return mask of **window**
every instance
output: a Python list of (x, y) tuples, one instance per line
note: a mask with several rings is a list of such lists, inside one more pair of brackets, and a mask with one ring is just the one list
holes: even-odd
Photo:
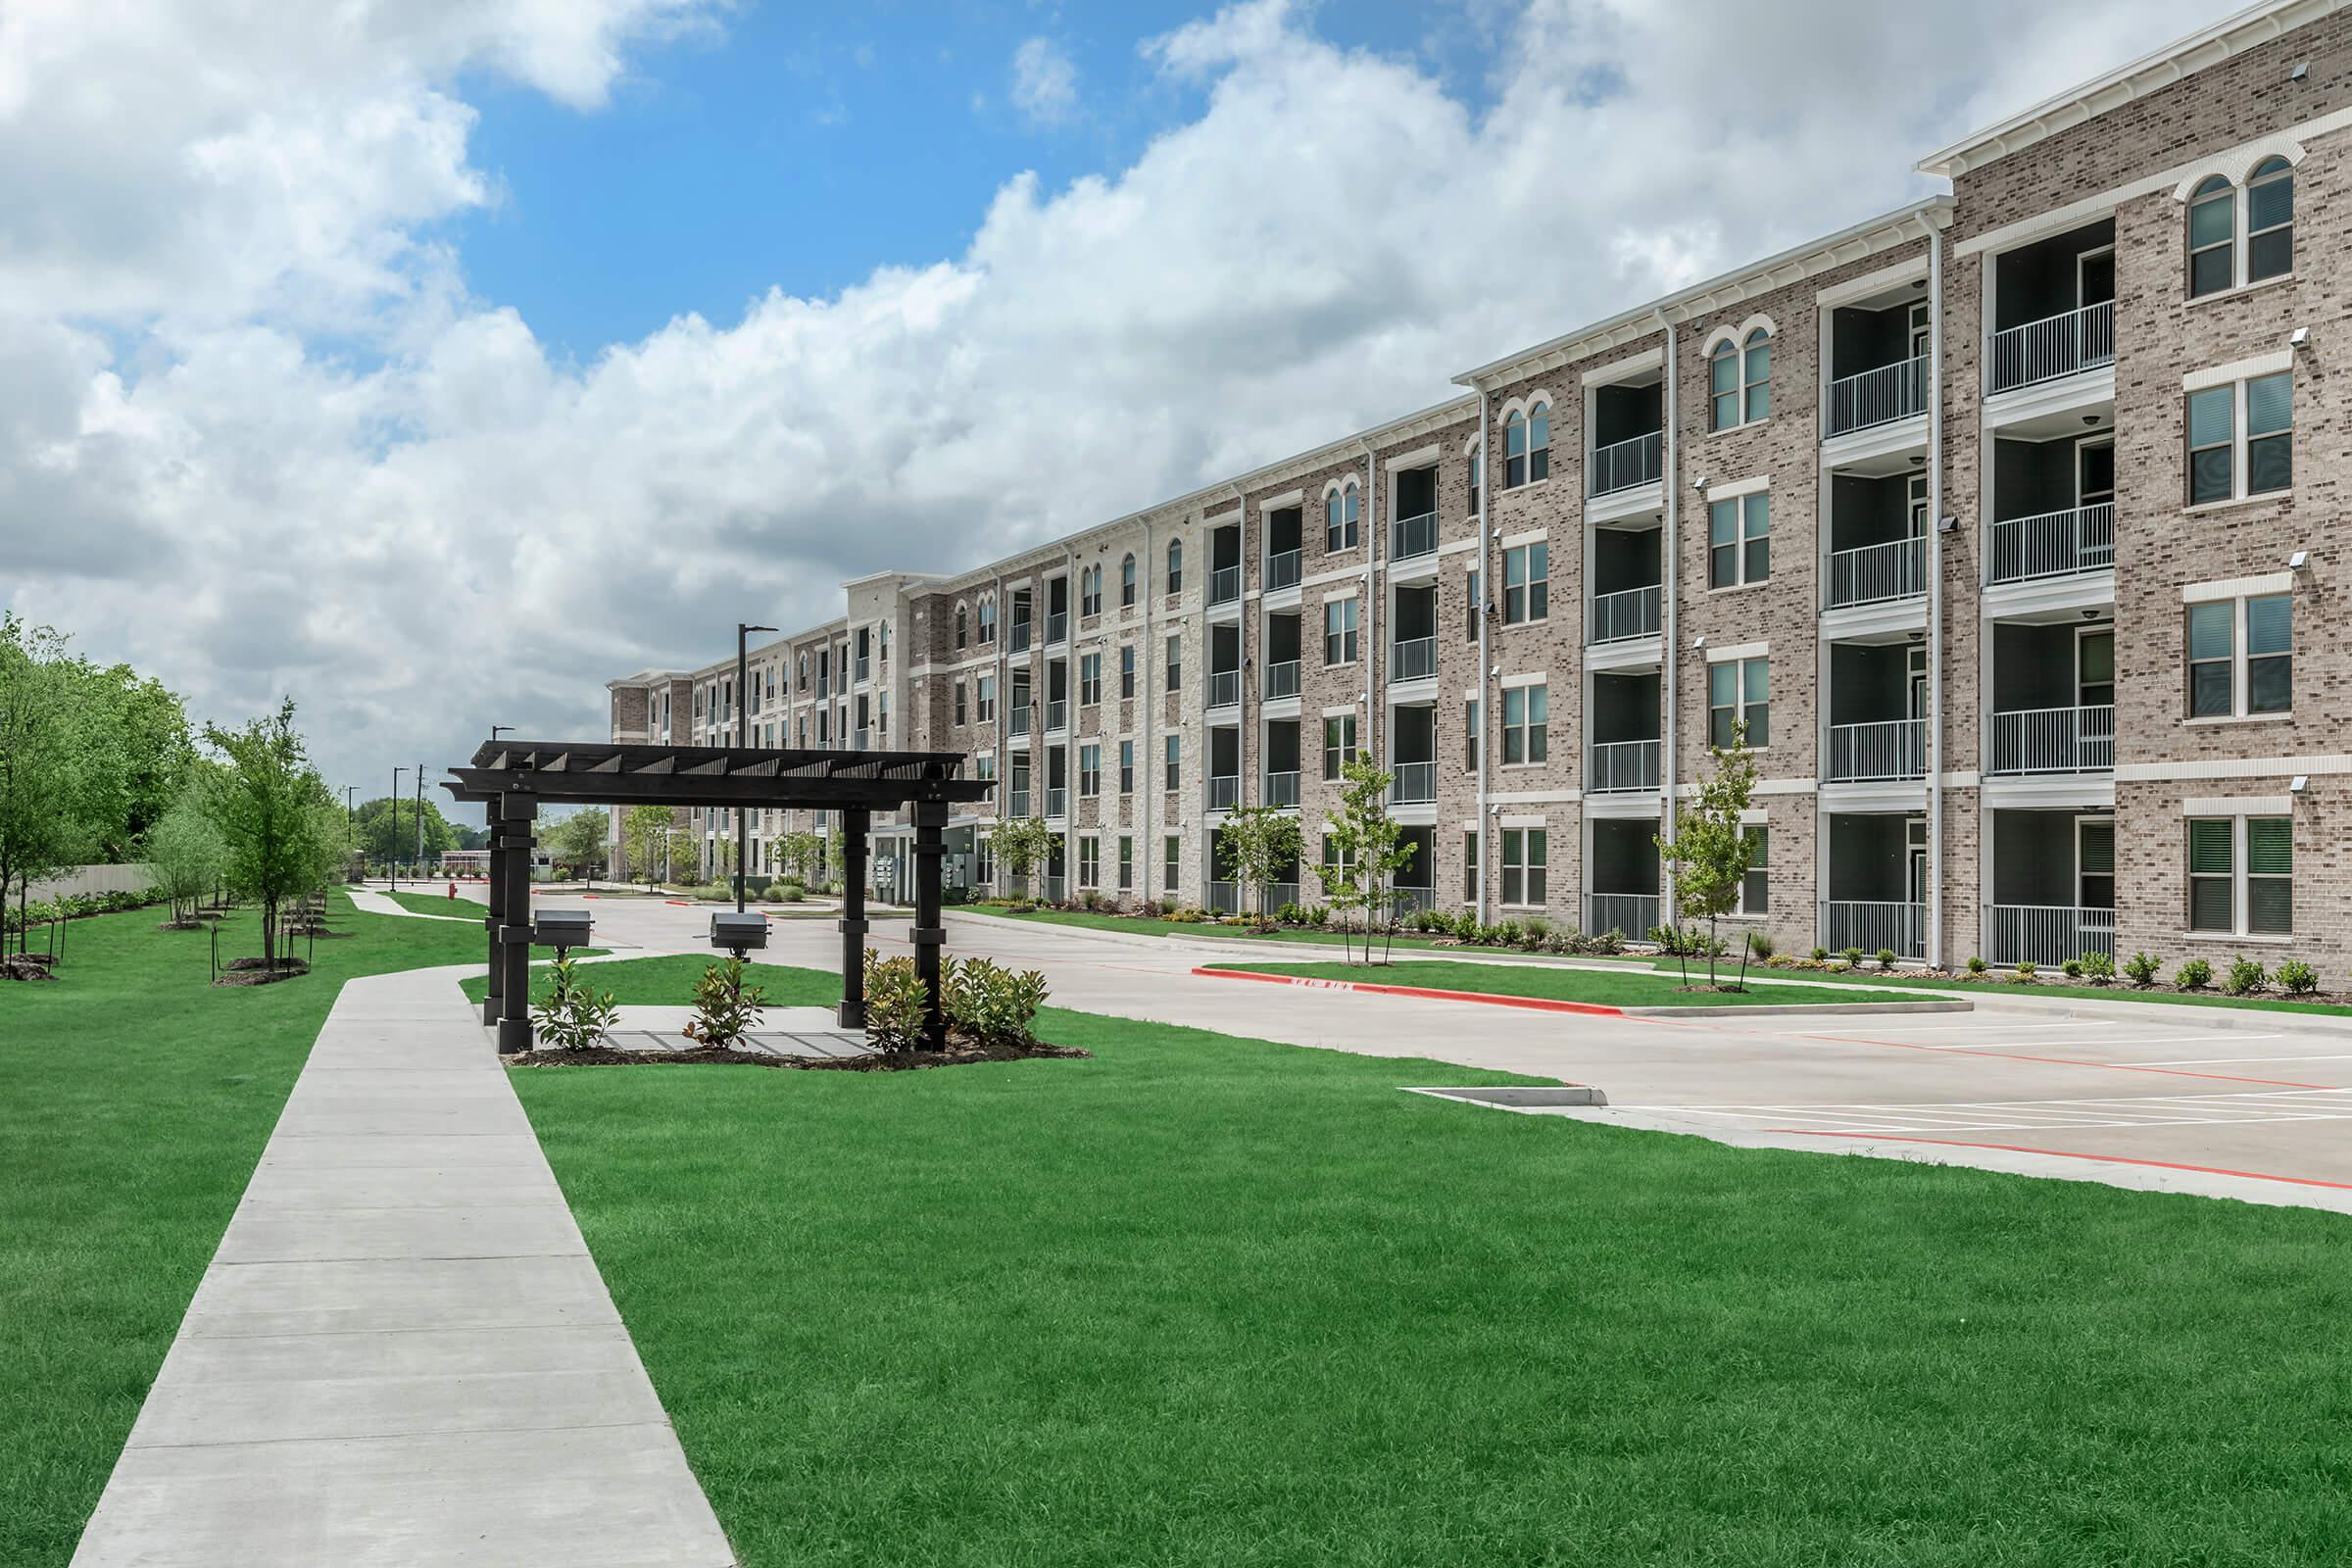
[(1465, 625), (1465, 642), (1476, 643), (1479, 637), (1484, 606), (1481, 594), (1481, 573), (1475, 567), (1466, 572)]
[(1165, 592), (1173, 596), (1182, 592), (1183, 548), (1180, 540), (1171, 540), (1167, 548)]
[(967, 723), (967, 693), (966, 684), (959, 680), (954, 683), (954, 722), (959, 725)]
[(2188, 294), (2192, 298), (2226, 289), (2234, 282), (2235, 192), (2229, 180), (2217, 174), (2202, 182), (2192, 194), (2187, 213), (2188, 270)]
[(1547, 618), (1547, 544), (1539, 542), (1504, 550), (1503, 555), (1504, 587), (1503, 619), (1506, 624), (1517, 624)]
[(807, 691), (808, 683), (808, 658), (807, 652), (803, 651), (797, 657), (797, 683), (800, 690)]
[(1462, 897), (1466, 904), (1475, 905), (1478, 899), (1481, 866), (1479, 849), (1480, 836), (1477, 830), (1470, 829), (1463, 832), (1463, 858), (1464, 876)]
[(2293, 171), (2284, 159), (2273, 157), (2257, 168), (2247, 187), (2247, 282), (2257, 281), (2288, 272), (2292, 269)]
[(1727, 660), (1709, 665), (1709, 746), (1731, 747), (1736, 725), (1744, 719), (1746, 744), (1754, 749), (1769, 745), (1768, 659)]
[(1102, 656), (1098, 653), (1082, 654), (1080, 661), (1080, 682), (1079, 699), (1081, 706), (1099, 705), (1102, 700)]
[(1504, 434), (1506, 455), (1505, 488), (1514, 488), (1547, 478), (1549, 430), (1548, 403), (1540, 401), (1524, 409), (1512, 411), (1506, 417)]
[(1759, 491), (1740, 497), (1709, 503), (1709, 588), (1718, 589), (1768, 581), (1770, 568), (1769, 492)]
[(2292, 596), (2278, 594), (2197, 603), (2187, 607), (2187, 704), (2190, 717), (2222, 717), (2291, 711), (2292, 705)]
[(1092, 798), (1101, 794), (1101, 745), (1089, 743), (1078, 747), (1079, 782), (1079, 794), (1081, 798)]
[(1749, 826), (1741, 830), (1747, 850), (1747, 869), (1742, 878), (1740, 899), (1735, 914), (1762, 917), (1769, 913), (1768, 889), (1769, 828), (1762, 826)]
[(1173, 793), (1179, 789), (1181, 745), (1179, 735), (1169, 734), (1164, 741), (1163, 787), (1168, 792)]
[(1136, 604), (1138, 579), (1137, 560), (1132, 553), (1123, 557), (1120, 578), (1121, 597), (1120, 602), (1122, 608), (1131, 608)]
[(1474, 444), (1469, 452), (1467, 466), (1468, 514), (1473, 517), (1482, 516), (1483, 466), (1483, 452)]
[(2292, 374), (2285, 371), (2188, 393), (2185, 426), (2191, 506), (2288, 489), (2292, 482)]
[(1100, 886), (1100, 840), (1091, 836), (1079, 839), (1078, 885), (1082, 888), (1095, 888)]
[(1354, 548), (1359, 542), (1359, 492), (1352, 480), (1326, 494), (1326, 518), (1327, 552)]
[(1175, 834), (1163, 835), (1163, 893), (1173, 895), (1180, 881), (1181, 838)]
[(1465, 769), (1474, 773), (1480, 771), (1483, 766), (1480, 724), (1481, 705), (1478, 699), (1466, 699), (1464, 705)]
[(1354, 662), (1358, 654), (1358, 603), (1354, 597), (1330, 601), (1325, 604), (1324, 662), (1327, 666)]
[(1502, 834), (1501, 903), (1506, 906), (1540, 906), (1546, 900), (1547, 830), (1538, 828), (1503, 828)]
[(1503, 715), (1502, 760), (1505, 765), (1544, 762), (1547, 759), (1546, 726), (1547, 685), (1539, 683), (1508, 687), (1502, 693)]
[(1136, 650), (1131, 644), (1120, 648), (1120, 692), (1123, 700), (1132, 700), (1136, 695)]
[(1180, 635), (1172, 635), (1167, 639), (1165, 658), (1165, 691), (1178, 693), (1182, 688), (1182, 639)]
[(957, 651), (966, 648), (968, 640), (968, 607), (963, 603), (958, 601), (954, 610), (954, 646)]
[(996, 777), (996, 757), (991, 751), (974, 754), (974, 778), (985, 781), (993, 781)]
[(1726, 336), (1709, 358), (1711, 429), (1722, 430), (1764, 419), (1769, 415), (1771, 343), (1769, 331), (1761, 325), (1749, 331), (1743, 344)]
[(1130, 795), (1134, 792), (1135, 780), (1135, 760), (1134, 741), (1122, 740), (1119, 744), (1119, 794)]
[(1325, 717), (1323, 724), (1323, 777), (1326, 781), (1339, 779), (1346, 764), (1356, 758), (1356, 715), (1349, 713)]
[(1134, 851), (1133, 838), (1123, 835), (1117, 839), (1117, 887), (1122, 892), (1132, 890), (1134, 883)]
[(976, 717), (979, 722), (993, 722), (996, 717), (996, 677), (992, 675), (981, 675), (976, 680)]
[(996, 639), (997, 610), (995, 600), (991, 597), (980, 601), (977, 615), (980, 642), (984, 645), (993, 644)]
[(2189, 818), (2187, 846), (2189, 882), (2188, 928), (2193, 932), (2241, 935), (2291, 935), (2292, 822), (2288, 817)]

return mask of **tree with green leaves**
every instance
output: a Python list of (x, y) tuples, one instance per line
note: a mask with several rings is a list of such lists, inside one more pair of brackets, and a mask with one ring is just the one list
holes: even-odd
[[(1694, 803), (1677, 814), (1675, 838), (1652, 835), (1662, 859), (1675, 869), (1670, 883), (1678, 909), (1708, 923), (1708, 990), (1718, 990), (1716, 922), (1737, 908), (1754, 846), (1741, 821), (1758, 774), (1741, 720), (1735, 723), (1731, 746), (1710, 748), (1714, 770), (1700, 782)], [(1749, 947), (1742, 941), (1740, 984), (1733, 989), (1743, 989)], [(1676, 944), (1683, 952), (1684, 984), (1689, 987), (1688, 944)]]
[(815, 883), (825, 850), (824, 840), (815, 833), (806, 830), (793, 830), (780, 835), (775, 842), (775, 860), (788, 878), (807, 887)]
[(280, 908), (289, 898), (316, 890), (332, 859), (332, 826), (341, 820), (294, 724), (295, 705), (288, 697), (274, 715), (255, 719), (236, 731), (207, 724), (204, 738), (224, 761), (219, 784), (203, 797), (226, 851), (226, 880), (232, 891), (255, 900), (262, 910), (266, 968), (277, 968)]
[(1386, 810), (1393, 775), (1360, 755), (1344, 764), (1340, 806), (1337, 813), (1327, 813), (1323, 838), (1327, 853), (1316, 869), (1329, 901), (1342, 916), (1344, 961), (1352, 961), (1352, 953), (1346, 941), (1348, 911), (1362, 908), (1365, 921), (1364, 963), (1372, 963), (1371, 942), (1376, 922), (1392, 944), (1383, 950), (1383, 963), (1393, 956), (1394, 921), (1390, 918), (1395, 874), (1412, 865), (1418, 847), (1402, 838), (1402, 828)]
[(591, 887), (596, 870), (606, 859), (608, 820), (606, 811), (599, 807), (576, 810), (541, 828), (539, 836), (556, 861), (585, 875)]
[(632, 878), (653, 886), (659, 879), (664, 855), (668, 848), (674, 821), (672, 808), (650, 804), (631, 807), (622, 818), (622, 841)]
[(74, 701), (74, 679), (63, 637), (50, 628), (28, 628), (14, 614), (0, 614), (0, 904), (5, 904), (13, 886), (22, 905), (31, 882), (72, 868), (94, 847), (88, 801), (99, 770), (89, 712)]
[(227, 862), (226, 847), (203, 796), (205, 781), (193, 781), (184, 789), (180, 799), (148, 833), (142, 854), (154, 876), (156, 888), (170, 904), (172, 928), (187, 929), (197, 927), (196, 906), (223, 881)]
[(1256, 926), (1261, 932), (1274, 928), (1273, 911), (1267, 907), (1271, 887), (1285, 868), (1295, 868), (1300, 856), (1301, 839), (1297, 812), (1263, 805), (1236, 808), (1228, 813), (1217, 835), (1220, 857), (1228, 878), (1256, 892)]
[(1061, 838), (1040, 817), (1007, 817), (997, 820), (988, 830), (988, 842), (999, 864), (1013, 877), (1026, 881), (1038, 866), (1051, 863), (1051, 856)]
[[(362, 802), (353, 816), (359, 844), (372, 861), (410, 863), (417, 857), (419, 803), (413, 797), (380, 797)], [(428, 797), (421, 803), (423, 829), (423, 864), (435, 864), (448, 851), (461, 847), (459, 831), (442, 813), (437, 804)]]

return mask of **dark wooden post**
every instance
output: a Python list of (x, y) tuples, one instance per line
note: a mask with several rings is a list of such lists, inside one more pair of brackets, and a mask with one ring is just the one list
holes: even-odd
[(482, 1022), (486, 1025), (495, 1024), (499, 1018), (504, 976), (500, 931), (508, 853), (501, 845), (505, 824), (499, 798), (494, 797), (487, 803), (486, 817), (489, 844), (487, 904), (488, 909), (483, 922), (486, 929), (488, 983), (482, 1013)]
[(505, 794), (499, 802), (504, 822), (497, 841), (507, 854), (507, 868), (501, 892), (501, 967), (503, 971), (497, 1049), (501, 1054), (518, 1054), (531, 1049), (528, 966), (531, 952), (530, 864), (538, 804), (528, 795)]
[(865, 1024), (865, 1003), (862, 970), (864, 940), (868, 927), (865, 917), (865, 890), (869, 810), (861, 808), (843, 810), (843, 913), (836, 925), (842, 936), (842, 999), (837, 1019), (843, 1029), (862, 1029)]
[(926, 986), (926, 1014), (922, 1036), (928, 1049), (939, 1050), (946, 1046), (947, 1032), (941, 982), (945, 934), (942, 918), (942, 864), (948, 807), (945, 801), (917, 801), (913, 806), (913, 866), (915, 917), (911, 938), (917, 974)]

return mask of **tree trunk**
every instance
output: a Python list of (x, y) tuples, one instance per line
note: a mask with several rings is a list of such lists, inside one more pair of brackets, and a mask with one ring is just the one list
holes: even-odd
[(1717, 962), (1719, 943), (1715, 916), (1710, 916), (1708, 930), (1709, 950), (1707, 955), (1710, 991), (1720, 989)]

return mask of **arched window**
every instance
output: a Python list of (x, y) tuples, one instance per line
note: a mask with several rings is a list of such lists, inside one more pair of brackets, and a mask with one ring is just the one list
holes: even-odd
[(996, 602), (993, 595), (980, 600), (977, 615), (980, 641), (983, 645), (993, 644), (996, 640), (997, 611)]
[(1548, 477), (1548, 402), (1539, 401), (1522, 410), (1514, 410), (1505, 419), (1505, 488), (1513, 488)]
[(1167, 547), (1165, 592), (1173, 596), (1182, 592), (1183, 551), (1181, 541), (1172, 539)]
[(2192, 298), (2224, 290), (2233, 285), (2236, 219), (2236, 194), (2229, 179), (2217, 174), (2198, 184), (2189, 201), (2187, 217), (2187, 292)]
[(807, 691), (808, 676), (808, 659), (807, 651), (803, 650), (797, 657), (797, 685), (800, 690)]
[(1744, 420), (1750, 422), (1764, 419), (1769, 414), (1771, 341), (1769, 333), (1761, 326), (1748, 333), (1742, 351), (1742, 383), (1744, 395)]
[(1098, 615), (1102, 609), (1102, 567), (1098, 564), (1082, 568), (1080, 575), (1081, 599), (1080, 612), (1083, 616)]
[(1360, 494), (1357, 484), (1351, 479), (1326, 493), (1326, 549), (1332, 551), (1353, 548), (1360, 542)]
[(1131, 608), (1136, 604), (1138, 581), (1137, 560), (1132, 553), (1123, 558), (1121, 572), (1121, 608)]
[(968, 636), (968, 612), (967, 606), (959, 600), (955, 607), (954, 617), (954, 645), (956, 649), (962, 650), (967, 646)]
[(1769, 415), (1771, 340), (1770, 328), (1760, 325), (1747, 332), (1743, 342), (1730, 335), (1723, 338), (1709, 355), (1710, 427), (1717, 431), (1763, 419)]
[(2247, 187), (2247, 282), (2285, 274), (2293, 266), (2293, 169), (2284, 158), (2272, 157), (2256, 168)]

